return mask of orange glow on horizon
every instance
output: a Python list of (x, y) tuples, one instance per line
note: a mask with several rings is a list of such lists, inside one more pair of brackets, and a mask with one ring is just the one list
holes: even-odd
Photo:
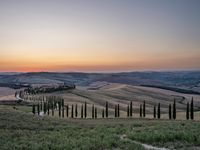
[[(192, 63), (192, 65), (196, 64), (195, 68), (193, 69), (199, 68), (199, 64), (197, 58), (192, 57), (186, 61), (185, 60), (184, 58), (174, 59), (170, 59), (168, 58), (160, 60), (161, 59), (146, 59), (144, 58), (140, 60), (135, 59), (135, 61), (127, 60), (126, 61), (122, 60), (117, 61), (117, 59), (113, 57), (110, 61), (109, 58), (104, 59), (100, 59), (96, 58), (96, 60), (93, 58), (86, 61), (83, 60), (85, 59), (79, 60), (67, 59), (65, 60), (61, 57), (56, 59), (52, 57), (50, 58), (42, 59), (42, 57), (37, 58), (32, 56), (33, 57), (25, 58), (17, 57), (15, 60), (12, 56), (9, 60), (8, 58), (0, 60), (1, 67), (0, 71), (7, 72), (44, 72), (42, 71), (48, 72), (48, 71), (52, 72), (56, 71), (61, 72), (71, 72), (69, 71), (76, 72), (114, 72), (119, 71), (150, 70), (162, 70), (162, 68), (167, 69), (179, 70), (182, 69), (184, 70), (186, 66), (190, 67)], [(182, 62), (184, 61), (185, 63)]]

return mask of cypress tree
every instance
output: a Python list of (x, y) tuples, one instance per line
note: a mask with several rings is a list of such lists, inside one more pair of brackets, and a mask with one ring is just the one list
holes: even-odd
[(83, 118), (83, 103), (81, 106), (81, 118)]
[(92, 118), (94, 118), (94, 103), (92, 106)]
[(140, 105), (140, 117), (142, 117), (142, 105)]
[(193, 121), (194, 117), (194, 110), (193, 97), (192, 98), (190, 108), (190, 117)]
[(102, 118), (104, 118), (104, 109), (102, 109)]
[(52, 101), (52, 116), (54, 116), (54, 101)]
[(32, 105), (32, 113), (35, 114), (35, 105)]
[(187, 102), (187, 105), (186, 116), (187, 121), (189, 118), (189, 102)]
[(120, 107), (118, 103), (117, 110), (117, 116), (120, 117)]
[(64, 99), (62, 99), (62, 107), (64, 107)]
[(62, 116), (64, 119), (64, 107), (62, 107)]
[(61, 117), (61, 102), (58, 103), (59, 109), (59, 117)]
[(46, 102), (44, 102), (43, 105), (44, 109), (42, 110), (44, 110), (44, 114), (46, 114), (46, 110), (47, 110), (46, 106)]
[(73, 106), (72, 104), (71, 113), (71, 118), (74, 118), (74, 113)]
[(67, 105), (66, 108), (66, 116), (68, 119), (69, 115), (69, 105)]
[(132, 111), (133, 113), (132, 108), (132, 100), (130, 103), (130, 117), (132, 117)]
[(40, 113), (40, 104), (38, 102), (37, 108), (38, 112), (38, 116)]
[(169, 118), (170, 120), (172, 116), (171, 115), (171, 104), (169, 104)]
[(85, 118), (87, 118), (87, 103), (85, 101)]
[(95, 106), (95, 118), (97, 118), (97, 108)]
[(129, 105), (127, 105), (127, 117), (129, 117), (129, 113), (130, 109), (129, 111)]
[(108, 118), (108, 102), (106, 100), (106, 113), (105, 111), (106, 115), (106, 118)]
[(157, 117), (159, 120), (161, 115), (160, 110), (160, 102), (158, 105), (158, 111), (157, 109), (158, 115), (157, 113)]
[(50, 105), (48, 100), (47, 107), (47, 113), (49, 116), (49, 105)]
[(57, 109), (57, 102), (55, 100), (55, 96), (54, 99), (54, 104), (53, 102), (54, 106), (54, 109)]
[(176, 117), (176, 102), (174, 98), (173, 109), (173, 118), (175, 121)]
[(153, 115), (154, 113), (154, 118), (156, 118), (156, 106), (154, 106), (154, 112)]
[(41, 100), (40, 105), (40, 109), (42, 112), (43, 108), (43, 104)]
[(115, 104), (115, 119), (117, 116), (117, 106)]
[(143, 103), (143, 117), (147, 116), (146, 115), (145, 104), (145, 100)]
[(77, 103), (75, 106), (75, 117), (79, 116), (78, 115)]

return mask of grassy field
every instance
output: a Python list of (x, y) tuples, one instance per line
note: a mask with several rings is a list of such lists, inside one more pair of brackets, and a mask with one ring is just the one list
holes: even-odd
[(200, 122), (196, 121), (175, 121), (163, 120), (141, 119), (69, 119), (63, 119), (48, 117), (35, 116), (31, 114), (31, 108), (24, 106), (10, 106), (0, 105), (0, 150), (9, 149), (80, 149), (101, 149), (145, 149), (142, 144), (143, 143), (153, 145), (159, 147), (163, 147), (171, 149), (200, 149)]

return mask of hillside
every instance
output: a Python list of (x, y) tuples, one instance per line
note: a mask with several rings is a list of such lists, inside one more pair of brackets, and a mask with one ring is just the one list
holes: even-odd
[(80, 86), (87, 86), (94, 83), (99, 81), (101, 82), (114, 83), (118, 83), (132, 85), (152, 86), (156, 87), (184, 93), (200, 94), (200, 71), (179, 71), (174, 72), (138, 72), (116, 73), (56, 73), (42, 72), (34, 73), (0, 74), (0, 86), (10, 86), (14, 84), (48, 84), (61, 83), (65, 82), (69, 84), (74, 84)]

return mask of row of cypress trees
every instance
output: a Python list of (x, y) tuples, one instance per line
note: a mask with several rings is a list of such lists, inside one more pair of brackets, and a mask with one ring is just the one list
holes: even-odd
[[(37, 109), (37, 114), (40, 115), (40, 112), (44, 112), (42, 113), (47, 114), (49, 115), (50, 113), (50, 109), (52, 112), (52, 116), (54, 116), (54, 110), (57, 109), (59, 110), (59, 117), (61, 117), (61, 114), (64, 118), (64, 100), (62, 99), (58, 99), (60, 100), (48, 101), (44, 101), (38, 102), (38, 104), (37, 105), (33, 105), (32, 110), (33, 114), (36, 114), (36, 107)], [(62, 111), (62, 115), (61, 113)]]
[[(50, 109), (52, 112), (52, 116), (54, 116), (54, 110), (57, 109), (58, 109), (59, 118), (60, 116), (64, 117), (65, 115), (65, 109), (66, 111), (66, 117), (69, 117), (69, 105), (64, 106), (64, 100), (62, 99), (54, 99), (53, 101), (51, 100), (44, 101), (38, 102), (38, 104), (37, 105), (33, 105), (32, 110), (33, 114), (37, 114), (35, 113), (37, 112), (38, 116), (42, 110), (44, 113), (49, 115), (50, 113)], [(187, 105), (186, 114), (186, 119), (194, 119), (194, 110), (193, 97), (190, 104), (188, 101)], [(169, 104), (169, 119), (176, 119), (176, 101), (175, 98), (173, 104)], [(154, 104), (153, 113), (153, 118), (161, 119), (161, 106), (159, 102), (156, 110), (156, 106)], [(77, 118), (78, 116), (78, 106), (76, 103), (75, 105), (71, 105), (71, 118)], [(146, 117), (146, 103), (147, 102), (143, 101), (143, 104), (140, 105), (140, 111), (139, 109), (140, 115), (140, 117)], [(85, 101), (84, 106), (82, 103), (81, 108), (81, 115), (80, 113), (81, 118), (87, 118), (87, 104)], [(127, 104), (127, 117), (132, 117), (133, 115), (133, 107), (132, 100), (128, 106)], [(102, 109), (102, 118), (106, 117), (107, 119), (109, 114), (108, 107), (108, 103), (106, 100), (105, 109)], [(120, 117), (120, 107), (118, 103), (114, 108), (115, 108), (115, 117)], [(97, 109), (93, 104), (92, 107), (92, 118), (97, 118), (97, 113), (98, 115)], [(37, 111), (36, 110), (37, 107)]]
[(156, 112), (156, 106), (154, 104), (153, 114), (153, 118), (155, 118), (160, 119), (161, 117), (161, 111), (160, 107), (161, 107), (160, 103), (158, 103), (157, 110)]
[(146, 117), (146, 103), (147, 102), (143, 101), (143, 106), (141, 103), (140, 106), (140, 117)]
[(194, 110), (193, 97), (192, 99), (190, 105), (188, 101), (187, 104), (186, 115), (186, 119), (189, 120), (189, 119), (193, 120), (194, 118)]
[(175, 121), (176, 117), (176, 100), (174, 99), (173, 105), (173, 109), (172, 110), (172, 105), (170, 103), (169, 106), (169, 113), (168, 116), (169, 114), (169, 119), (174, 119)]

